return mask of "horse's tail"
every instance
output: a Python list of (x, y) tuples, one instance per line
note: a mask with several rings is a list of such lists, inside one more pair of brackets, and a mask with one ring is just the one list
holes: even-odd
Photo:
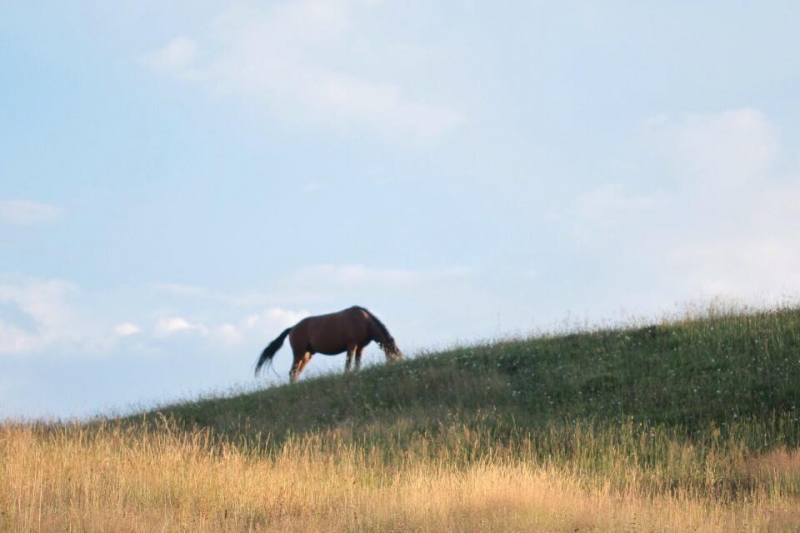
[(285, 339), (290, 332), (292, 327), (286, 329), (263, 350), (257, 362), (255, 369), (255, 375), (257, 375), (265, 362), (271, 361), (276, 352), (280, 349)]

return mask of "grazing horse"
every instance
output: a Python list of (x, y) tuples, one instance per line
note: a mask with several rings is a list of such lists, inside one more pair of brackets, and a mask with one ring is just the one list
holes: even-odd
[(375, 340), (386, 354), (387, 362), (402, 359), (402, 354), (385, 325), (366, 308), (355, 306), (338, 312), (305, 318), (293, 326), (286, 329), (264, 349), (256, 364), (255, 373), (257, 375), (264, 363), (271, 360), (288, 335), (293, 352), (294, 361), (290, 371), (291, 383), (297, 382), (299, 375), (316, 352), (332, 356), (347, 351), (345, 373), (350, 371), (353, 357), (355, 356), (356, 371), (360, 368), (361, 355), (365, 346)]

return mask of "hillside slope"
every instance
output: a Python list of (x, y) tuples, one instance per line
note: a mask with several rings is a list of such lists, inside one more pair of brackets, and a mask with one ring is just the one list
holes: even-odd
[(773, 425), (772, 435), (779, 435), (782, 445), (799, 445), (800, 409), (800, 309), (782, 309), (777, 311), (737, 314), (719, 314), (704, 318), (641, 328), (580, 333), (457, 348), (441, 353), (422, 355), (402, 363), (369, 367), (358, 374), (325, 376), (229, 398), (206, 399), (162, 408), (157, 411), (185, 428), (210, 427), (220, 434), (259, 436), (278, 442), (293, 434), (328, 431), (354, 438), (397, 438), (397, 433), (426, 433), (446, 431), (448, 427), (481, 427), (503, 432), (542, 429), (553, 422), (632, 423), (678, 428), (690, 434), (713, 424), (723, 429), (746, 419)]

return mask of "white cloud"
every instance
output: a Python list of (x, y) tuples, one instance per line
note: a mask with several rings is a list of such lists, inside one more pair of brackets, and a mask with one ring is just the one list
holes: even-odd
[[(136, 337), (136, 343), (124, 345), (125, 350), (143, 350), (151, 354), (162, 342), (200, 343), (208, 347), (216, 343), (231, 347), (259, 340), (296, 323), (310, 313), (303, 310), (296, 311), (280, 307), (270, 307), (256, 313), (247, 313), (243, 308), (252, 309), (267, 297), (255, 293), (226, 294), (199, 287), (180, 284), (156, 284), (147, 286), (181, 298), (179, 308), (168, 311), (138, 308), (138, 314), (155, 312), (157, 318), (146, 328), (138, 321), (115, 321), (116, 309), (97, 295), (87, 294), (75, 284), (57, 280), (46, 280), (18, 275), (0, 275), (0, 354), (29, 354), (56, 349), (67, 356), (91, 354), (112, 354), (123, 339)], [(130, 301), (118, 303), (118, 298), (113, 298), (127, 314), (134, 310)], [(186, 318), (199, 312), (206, 316), (202, 321)], [(162, 296), (158, 303), (162, 306), (166, 300)]]
[(159, 291), (165, 292), (178, 295), (205, 298), (213, 296), (210, 291), (205, 288), (198, 286), (174, 283), (154, 283), (149, 286)]
[(196, 333), (206, 337), (208, 330), (204, 325), (197, 323), (193, 323), (182, 317), (175, 316), (159, 319), (155, 326), (155, 331), (158, 336), (165, 337), (180, 333)]
[(168, 296), (176, 296), (189, 300), (193, 299), (213, 301), (219, 304), (227, 306), (252, 308), (261, 305), (266, 301), (273, 301), (279, 298), (277, 295), (256, 291), (228, 292), (212, 290), (206, 287), (177, 283), (152, 283), (148, 287)]
[(229, 345), (234, 345), (240, 343), (243, 339), (243, 333), (240, 328), (232, 324), (227, 323), (216, 327), (212, 331), (212, 337), (217, 340)]
[(293, 325), (310, 314), (306, 311), (293, 311), (275, 307), (271, 307), (258, 314), (250, 315), (244, 319), (243, 324), (244, 329), (254, 329), (266, 327), (284, 328)]
[(614, 184), (606, 184), (581, 196), (577, 199), (572, 212), (582, 218), (592, 220), (621, 215), (626, 216), (635, 215), (640, 212), (665, 209), (669, 204), (669, 200), (663, 195), (638, 195), (626, 193), (621, 186)]
[(239, 345), (249, 340), (256, 340), (263, 341), (266, 336), (272, 335), (294, 324), (310, 314), (306, 311), (294, 311), (275, 307), (271, 307), (259, 313), (248, 315), (235, 322), (225, 322), (207, 325), (192, 322), (180, 317), (174, 317), (162, 319), (157, 322), (155, 329), (157, 335), (163, 338), (178, 333), (195, 333), (214, 342), (229, 346)]
[(406, 100), (402, 95), (399, 86), (389, 83), (380, 83), (339, 72), (319, 70), (303, 73), (304, 83), (298, 89), (304, 104), (312, 111), (327, 114), (329, 120), (335, 124), (346, 124), (365, 125), (410, 133), (421, 139), (439, 138), (446, 131), (459, 125), (463, 120), (461, 116), (453, 110), (440, 106)]
[(316, 194), (323, 190), (324, 188), (322, 184), (315, 181), (306, 183), (303, 187), (303, 192), (307, 194)]
[(696, 188), (693, 192), (707, 194), (727, 193), (748, 185), (753, 185), (770, 178), (780, 151), (778, 131), (769, 121), (765, 114), (756, 109), (744, 108), (713, 114), (698, 114), (676, 119), (663, 115), (645, 123), (642, 132), (645, 144), (671, 164), (678, 180)]
[(240, 326), (240, 330), (243, 334), (247, 333), (261, 336), (264, 334), (272, 334), (294, 325), (305, 317), (310, 315), (306, 310), (294, 311), (273, 307), (260, 313), (247, 316), (242, 322)]
[(415, 271), (392, 268), (371, 268), (361, 265), (336, 265), (325, 264), (300, 268), (296, 275), (297, 281), (301, 283), (341, 285), (348, 286), (359, 285), (406, 286), (421, 280), (423, 276)]
[(0, 353), (5, 354), (18, 354), (33, 351), (42, 344), (36, 336), (18, 327), (0, 321)]
[(81, 324), (76, 311), (67, 301), (79, 291), (76, 285), (58, 280), (48, 280), (19, 276), (1, 276), (0, 281), (0, 305), (5, 309), (5, 313), (0, 313), (0, 353), (20, 354), (36, 351), (54, 343), (67, 341), (76, 342), (85, 340), (88, 336), (85, 326)]
[(18, 226), (30, 226), (37, 225), (49, 222), (59, 217), (61, 213), (61, 209), (51, 205), (21, 200), (6, 200), (0, 202), (0, 222), (11, 225)]
[(642, 173), (657, 172), (666, 167), (671, 173), (671, 201), (664, 215), (653, 220), (637, 219), (625, 235), (615, 235), (614, 239), (643, 239), (630, 244), (633, 249), (646, 249), (663, 284), (682, 297), (725, 295), (746, 299), (750, 296), (767, 299), (800, 293), (800, 275), (797, 270), (800, 259), (800, 235), (795, 231), (800, 225), (800, 168), (788, 169), (778, 130), (762, 111), (747, 108), (677, 118), (663, 116), (648, 122), (640, 131), (644, 149)]
[(125, 322), (127, 323), (122, 323), (115, 326), (114, 331), (115, 334), (120, 337), (126, 337), (138, 334), (141, 332), (141, 328), (133, 323)]
[(800, 263), (800, 239), (760, 235), (755, 237), (738, 238), (734, 236), (713, 243), (691, 244), (679, 247), (672, 252), (671, 262), (691, 277), (688, 281), (700, 290), (703, 297), (727, 296), (742, 300), (759, 299), (770, 296), (781, 297), (791, 294), (800, 295), (800, 271), (796, 268)]
[(177, 37), (169, 42), (162, 48), (151, 52), (145, 55), (143, 59), (144, 63), (154, 70), (166, 73), (173, 73), (189, 79), (193, 78), (192, 69), (192, 65), (196, 59), (197, 51), (197, 44), (194, 40), (183, 37)]
[(359, 264), (319, 264), (299, 268), (285, 283), (287, 289), (301, 295), (311, 294), (315, 303), (334, 300), (345, 303), (360, 303), (365, 304), (378, 298), (413, 290), (424, 291), (426, 287), (433, 288), (452, 282), (459, 283), (474, 277), (472, 268), (461, 266), (432, 270), (415, 270), (400, 268), (383, 268), (371, 267)]
[(156, 337), (163, 339), (168, 337), (172, 337), (186, 341), (200, 338), (213, 343), (217, 343), (227, 346), (236, 346), (251, 340), (263, 341), (266, 336), (272, 335), (294, 324), (310, 314), (306, 311), (293, 311), (276, 307), (271, 307), (259, 313), (251, 314), (235, 321), (227, 321), (217, 322), (210, 320), (205, 323), (193, 322), (185, 318), (177, 316), (162, 318), (156, 322), (154, 330)]
[(776, 131), (762, 112), (754, 109), (742, 109), (728, 111), (715, 115), (702, 115), (690, 117), (678, 132), (679, 148), (685, 152), (684, 157), (694, 166), (697, 173), (702, 179), (723, 187), (736, 187), (753, 180), (758, 181), (766, 179), (779, 151)]
[(367, 128), (388, 135), (400, 134), (423, 140), (438, 137), (464, 123), (463, 115), (447, 106), (408, 97), (400, 82), (375, 78), (366, 67), (359, 68), (364, 50), (380, 54), (380, 43), (365, 42), (365, 33), (359, 25), (360, 15), (372, 12), (380, 2), (357, 0), (287, 0), (280, 3), (259, 7), (253, 5), (232, 7), (220, 14), (212, 25), (212, 35), (203, 40), (206, 61), (198, 59), (199, 40), (180, 37), (145, 55), (144, 62), (154, 70), (198, 83), (217, 95), (238, 95), (254, 101), (286, 119), (326, 124), (336, 129)]

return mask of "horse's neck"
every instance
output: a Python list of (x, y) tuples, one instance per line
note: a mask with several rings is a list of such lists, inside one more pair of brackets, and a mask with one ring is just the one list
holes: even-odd
[(372, 318), (370, 316), (369, 327), (371, 336), (376, 342), (382, 346), (388, 345), (389, 340), (387, 335), (383, 328)]

